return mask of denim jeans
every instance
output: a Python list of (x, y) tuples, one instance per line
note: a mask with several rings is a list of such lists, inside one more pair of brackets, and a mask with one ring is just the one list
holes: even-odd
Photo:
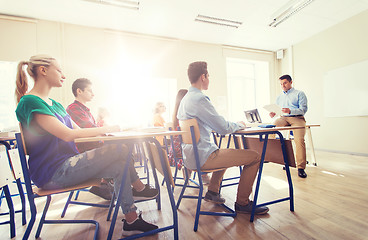
[[(114, 184), (114, 190), (117, 196), (122, 181), (124, 166), (128, 158), (128, 147), (123, 144), (121, 148), (115, 145), (105, 145), (105, 146), (76, 155), (66, 160), (57, 170), (49, 182), (42, 187), (45, 189), (54, 189), (70, 187), (71, 186), (82, 183), (90, 179), (109, 178), (113, 178)], [(120, 204), (124, 214), (137, 210), (134, 204), (131, 187), (131, 182), (137, 181), (138, 177), (133, 164), (132, 160), (129, 169), (127, 179), (125, 182), (122, 195), (122, 201)]]

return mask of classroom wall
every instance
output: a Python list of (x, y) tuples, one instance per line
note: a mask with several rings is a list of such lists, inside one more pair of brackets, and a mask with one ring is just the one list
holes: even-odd
[[(248, 59), (268, 61), (270, 65), (270, 79), (274, 78), (275, 72), (275, 62), (274, 53), (265, 51), (257, 51), (240, 48), (229, 49), (220, 45), (187, 41), (136, 34), (69, 24), (4, 16), (0, 16), (0, 61), (12, 61), (27, 60), (32, 55), (40, 53), (46, 53), (57, 58), (60, 63), (67, 78), (63, 88), (53, 90), (51, 97), (59, 101), (66, 107), (74, 98), (71, 91), (71, 84), (76, 78), (83, 77), (89, 78), (93, 81), (95, 89), (104, 90), (109, 83), (109, 79), (119, 74), (119, 71), (132, 71), (132, 74), (141, 74), (149, 71), (152, 76), (177, 79), (177, 89), (189, 87), (187, 76), (187, 67), (190, 62), (202, 60), (207, 61), (210, 74), (210, 87), (207, 93), (216, 106), (216, 99), (223, 99), (227, 94), (226, 69), (226, 57), (236, 57)], [(133, 72), (130, 63), (141, 63), (143, 67)], [(120, 91), (138, 91), (138, 89), (130, 89), (129, 83)], [(106, 96), (100, 95), (95, 97), (94, 102), (102, 101)], [(226, 116), (228, 112), (224, 110), (219, 112)]]
[[(368, 10), (361, 13), (322, 32), (312, 37), (293, 46), (293, 55), (294, 83), (296, 88), (305, 91), (308, 98), (309, 109), (306, 118), (307, 122), (321, 124), (321, 128), (316, 128), (312, 130), (315, 148), (338, 152), (356, 153), (366, 155), (368, 154), (367, 142), (368, 124), (368, 116), (346, 117), (325, 117), (325, 112), (323, 100), (324, 96), (323, 82), (325, 74), (329, 71), (363, 61), (368, 59)], [(349, 79), (346, 79), (346, 91), (349, 91)], [(355, 104), (368, 104), (364, 101)], [(332, 84), (329, 88), (335, 88)]]

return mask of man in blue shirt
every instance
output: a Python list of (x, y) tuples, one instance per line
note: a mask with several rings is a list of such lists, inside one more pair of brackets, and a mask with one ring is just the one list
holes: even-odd
[[(284, 75), (279, 78), (280, 83), (283, 93), (277, 98), (276, 103), (278, 105), (282, 108), (283, 116), (281, 116), (274, 121), (274, 123), (277, 127), (286, 126), (306, 126), (306, 122), (304, 116), (308, 109), (307, 104), (307, 98), (304, 92), (297, 90), (292, 87), (292, 78), (288, 75)], [(308, 177), (305, 171), (306, 163), (306, 152), (304, 136), (305, 136), (305, 128), (301, 129), (293, 130), (294, 135), (294, 139), (296, 147), (296, 158), (298, 170), (298, 176), (302, 178)], [(273, 118), (276, 114), (272, 111), (269, 115)]]
[[(189, 65), (188, 71), (188, 75), (191, 86), (181, 102), (179, 108), (177, 116), (178, 120), (196, 119), (198, 123), (200, 134), (200, 138), (198, 144), (198, 150), (201, 168), (202, 170), (211, 169), (226, 168), (236, 166), (243, 166), (243, 170), (240, 177), (235, 205), (235, 210), (239, 213), (250, 213), (252, 209), (252, 203), (249, 198), (258, 169), (260, 161), (260, 157), (258, 153), (254, 151), (245, 149), (219, 149), (214, 143), (210, 141), (212, 131), (222, 134), (232, 133), (245, 127), (243, 122), (236, 123), (227, 121), (221, 116), (217, 112), (207, 96), (202, 93), (202, 90), (207, 90), (209, 85), (209, 76), (206, 62), (194, 62)], [(225, 199), (220, 196), (219, 192), (220, 186), (225, 170), (213, 173), (208, 187), (208, 191), (205, 196), (205, 200), (219, 204), (225, 203)], [(193, 146), (192, 144), (182, 144), (184, 164), (188, 169), (196, 169)], [(268, 207), (259, 207), (254, 211), (258, 214), (264, 214), (268, 212)]]

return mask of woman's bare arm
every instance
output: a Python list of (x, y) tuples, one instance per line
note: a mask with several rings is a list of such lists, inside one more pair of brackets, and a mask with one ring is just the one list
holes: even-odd
[(54, 116), (42, 114), (35, 114), (33, 119), (37, 124), (39, 126), (44, 130), (53, 135), (63, 140), (68, 142), (73, 141), (77, 138), (98, 136), (107, 133), (120, 131), (119, 126), (111, 126), (92, 128), (79, 128), (71, 129), (66, 126), (56, 118)]

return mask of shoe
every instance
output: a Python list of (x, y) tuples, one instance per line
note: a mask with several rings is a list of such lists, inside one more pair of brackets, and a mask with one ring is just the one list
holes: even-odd
[(123, 227), (122, 234), (126, 236), (130, 236), (133, 235), (150, 231), (154, 230), (158, 228), (159, 227), (155, 225), (147, 222), (144, 219), (143, 221), (142, 217), (140, 213), (138, 217), (133, 223), (129, 224), (125, 219), (121, 220), (123, 221)]
[(305, 173), (304, 169), (298, 169), (298, 176), (302, 178), (306, 178), (307, 176), (306, 171)]
[(132, 190), (133, 194), (134, 201), (135, 200), (147, 200), (155, 198), (158, 194), (160, 192), (156, 189), (151, 187), (150, 185), (146, 184), (144, 189), (143, 190), (139, 192), (133, 188)]
[(212, 202), (217, 204), (221, 204), (225, 203), (225, 199), (221, 197), (222, 196), (218, 193), (215, 193), (211, 191), (207, 191), (207, 192), (204, 199), (205, 201)]
[[(235, 211), (238, 213), (249, 213), (249, 215), (252, 211), (252, 209), (253, 201), (249, 201), (249, 203), (247, 205), (243, 206), (235, 202)], [(255, 214), (258, 215), (266, 214), (269, 210), (269, 208), (264, 206), (260, 207), (257, 207), (255, 210)]]
[(208, 174), (207, 172), (207, 174), (203, 174), (202, 177), (202, 182), (204, 185), (208, 185), (210, 182), (210, 176)]
[(111, 200), (114, 190), (113, 186), (110, 184), (103, 184), (99, 186), (93, 186), (89, 189), (89, 193), (90, 192), (106, 200)]

